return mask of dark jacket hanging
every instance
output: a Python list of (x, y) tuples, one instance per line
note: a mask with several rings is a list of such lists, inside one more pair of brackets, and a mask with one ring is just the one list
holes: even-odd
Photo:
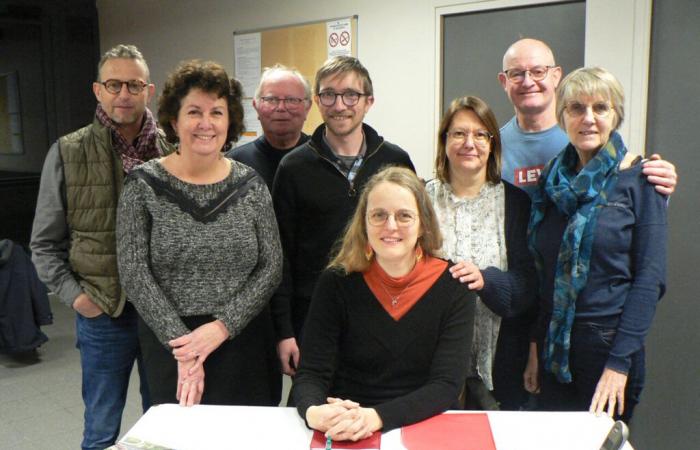
[(23, 248), (9, 240), (0, 240), (0, 352), (15, 353), (33, 350), (48, 340), (47, 336), (40, 330), (39, 326), (52, 324), (52, 315), (47, 294), (47, 289), (38, 277), (32, 261)]

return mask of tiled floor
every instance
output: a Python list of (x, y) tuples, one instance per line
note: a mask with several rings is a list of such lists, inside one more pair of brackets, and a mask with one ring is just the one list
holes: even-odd
[[(69, 308), (52, 298), (51, 303), (55, 324), (41, 328), (49, 338), (48, 342), (38, 349), (36, 357), (20, 359), (0, 354), (0, 450), (79, 450), (82, 437), (84, 409), (81, 396), (81, 376), (79, 352), (75, 347), (75, 315)], [(126, 405), (122, 419), (121, 433), (128, 431), (141, 416), (140, 397), (138, 391), (138, 374), (135, 368), (132, 373)], [(290, 379), (285, 376), (283, 394), (283, 403), (289, 391)]]
[[(74, 312), (53, 298), (51, 304), (54, 315), (54, 324), (41, 329), (49, 336), (49, 341), (38, 349), (37, 357), (20, 359), (0, 354), (0, 448), (4, 450), (62, 449), (79, 450), (82, 437), (83, 417), (84, 410), (81, 395), (81, 376), (79, 354), (75, 346)], [(141, 414), (140, 401), (138, 390), (138, 374), (133, 371), (127, 401), (122, 420), (122, 433), (126, 431), (137, 421)]]

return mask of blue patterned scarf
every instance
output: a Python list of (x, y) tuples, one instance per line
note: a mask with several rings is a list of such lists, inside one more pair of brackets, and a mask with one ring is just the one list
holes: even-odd
[(544, 217), (547, 205), (552, 202), (561, 213), (568, 217), (568, 223), (563, 234), (558, 254), (554, 285), (552, 315), (544, 344), (543, 355), (545, 371), (553, 373), (561, 383), (568, 383), (572, 381), (569, 365), (570, 336), (575, 314), (576, 299), (585, 286), (588, 276), (594, 233), (598, 212), (607, 202), (607, 195), (617, 182), (620, 163), (626, 154), (627, 150), (619, 134), (614, 131), (605, 146), (577, 174), (576, 169), (579, 159), (574, 146), (570, 144), (542, 170), (538, 188), (532, 198), (532, 209), (528, 232), (528, 243), (539, 273), (543, 273), (542, 258), (535, 249), (538, 229)]

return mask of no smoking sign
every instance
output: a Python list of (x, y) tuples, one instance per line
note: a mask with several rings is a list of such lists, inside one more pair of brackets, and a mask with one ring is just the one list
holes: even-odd
[(352, 31), (350, 19), (340, 19), (342, 20), (331, 21), (327, 22), (327, 43), (328, 57), (330, 58), (336, 56), (352, 56), (351, 46), (352, 48)]

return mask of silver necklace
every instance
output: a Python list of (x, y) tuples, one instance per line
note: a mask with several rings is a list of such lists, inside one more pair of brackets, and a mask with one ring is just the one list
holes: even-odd
[(410, 283), (409, 283), (396, 295), (395, 296), (390, 293), (382, 280), (380, 278), (380, 285), (388, 296), (390, 297), (392, 307), (396, 308), (398, 305), (399, 299), (404, 292), (409, 287)]

